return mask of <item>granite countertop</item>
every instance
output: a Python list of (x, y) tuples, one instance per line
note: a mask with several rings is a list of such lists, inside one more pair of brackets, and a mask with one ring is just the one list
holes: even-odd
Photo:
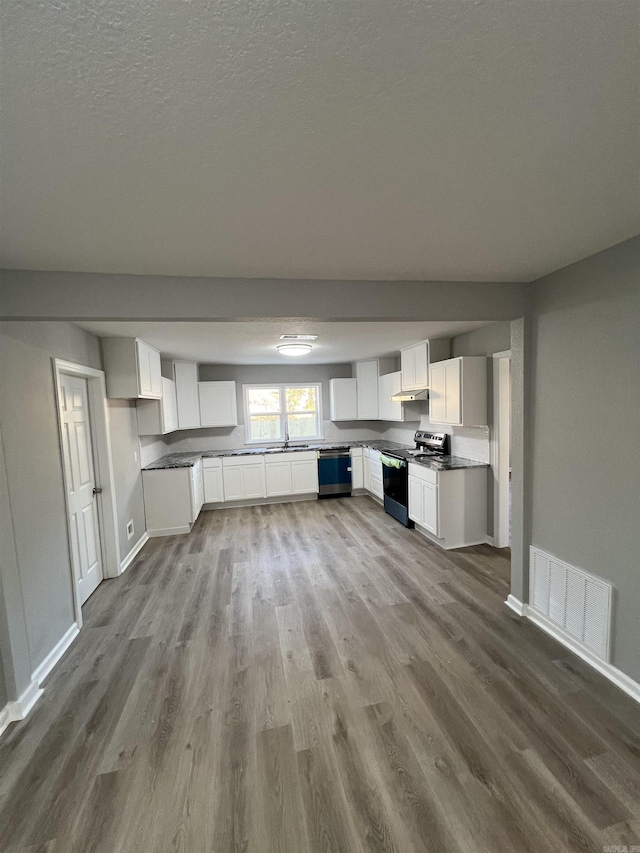
[[(324, 449), (335, 449), (349, 447), (368, 447), (383, 452), (391, 452), (410, 449), (411, 446), (383, 440), (361, 440), (335, 443), (311, 443), (305, 446), (293, 446), (286, 449), (282, 446), (270, 447), (247, 447), (217, 450), (196, 451), (168, 454), (145, 466), (143, 470), (175, 469), (193, 467), (201, 458), (211, 458), (256, 455), (270, 455), (276, 453), (291, 453)], [(411, 464), (416, 464), (437, 471), (479, 467), (488, 467), (487, 463), (451, 456), (446, 456), (439, 459), (428, 457), (410, 459)]]

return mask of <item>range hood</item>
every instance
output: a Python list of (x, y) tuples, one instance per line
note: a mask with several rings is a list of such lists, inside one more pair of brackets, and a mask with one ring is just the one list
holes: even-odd
[(422, 390), (408, 391), (391, 396), (391, 400), (395, 402), (401, 402), (424, 401), (428, 400), (429, 394), (428, 389), (424, 389)]

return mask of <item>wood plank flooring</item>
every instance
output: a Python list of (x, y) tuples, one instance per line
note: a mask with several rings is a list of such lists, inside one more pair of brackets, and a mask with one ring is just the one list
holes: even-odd
[(368, 497), (203, 512), (191, 535), (151, 540), (122, 578), (104, 582), (85, 606), (82, 633), (49, 678), (44, 695), (28, 720), (12, 726), (0, 741), (0, 850), (4, 853), (169, 853), (330, 853), (360, 853), (601, 851), (605, 845), (640, 845), (640, 712), (637, 705), (572, 655), (503, 605), (508, 592), (509, 554), (483, 546), (446, 553), (396, 522)]

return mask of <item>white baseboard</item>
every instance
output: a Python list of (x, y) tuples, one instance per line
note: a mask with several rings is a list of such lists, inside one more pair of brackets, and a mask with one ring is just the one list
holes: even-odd
[(485, 538), (485, 544), (487, 544), (493, 547), (495, 547), (495, 541), (493, 536), (487, 535)]
[(153, 538), (167, 536), (182, 534), (188, 534), (191, 530), (191, 525), (187, 525), (178, 527), (152, 530), (147, 531), (148, 538)]
[(44, 691), (39, 686), (37, 681), (33, 680), (17, 701), (8, 702), (0, 712), (0, 737), (10, 723), (19, 721), (25, 719), (36, 703)]
[(505, 603), (511, 609), (520, 615), (525, 617), (571, 651), (614, 684), (638, 703), (640, 703), (640, 684), (634, 680), (610, 663), (599, 658), (544, 616), (526, 604), (509, 595)]
[(77, 623), (74, 623), (67, 631), (32, 674), (32, 681), (40, 685), (45, 679), (67, 650), (78, 635), (79, 629)]
[(146, 531), (120, 563), (120, 575), (124, 572), (133, 561), (143, 547), (149, 540), (149, 536)]
[(514, 596), (509, 594), (505, 602), (507, 606), (520, 616), (524, 616), (526, 613), (526, 605)]

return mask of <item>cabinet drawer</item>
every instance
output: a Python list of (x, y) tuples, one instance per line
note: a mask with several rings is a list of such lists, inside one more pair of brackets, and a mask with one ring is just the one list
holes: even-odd
[(281, 462), (286, 461), (290, 462), (299, 461), (299, 462), (317, 460), (317, 455), (316, 451), (294, 451), (296, 452), (274, 453), (265, 454), (264, 458), (267, 465), (273, 462)]
[(350, 450), (350, 454), (352, 458), (362, 458), (363, 456), (363, 448), (361, 447), (352, 447)]
[(438, 472), (409, 462), (409, 474), (414, 477), (422, 481), (433, 485), (437, 485)]
[(204, 469), (218, 468), (222, 467), (222, 458), (217, 457), (215, 458), (203, 458), (202, 463)]
[(251, 454), (253, 455), (244, 456), (222, 457), (222, 464), (223, 468), (231, 466), (236, 467), (251, 465), (261, 465), (264, 461), (264, 456), (257, 454)]

